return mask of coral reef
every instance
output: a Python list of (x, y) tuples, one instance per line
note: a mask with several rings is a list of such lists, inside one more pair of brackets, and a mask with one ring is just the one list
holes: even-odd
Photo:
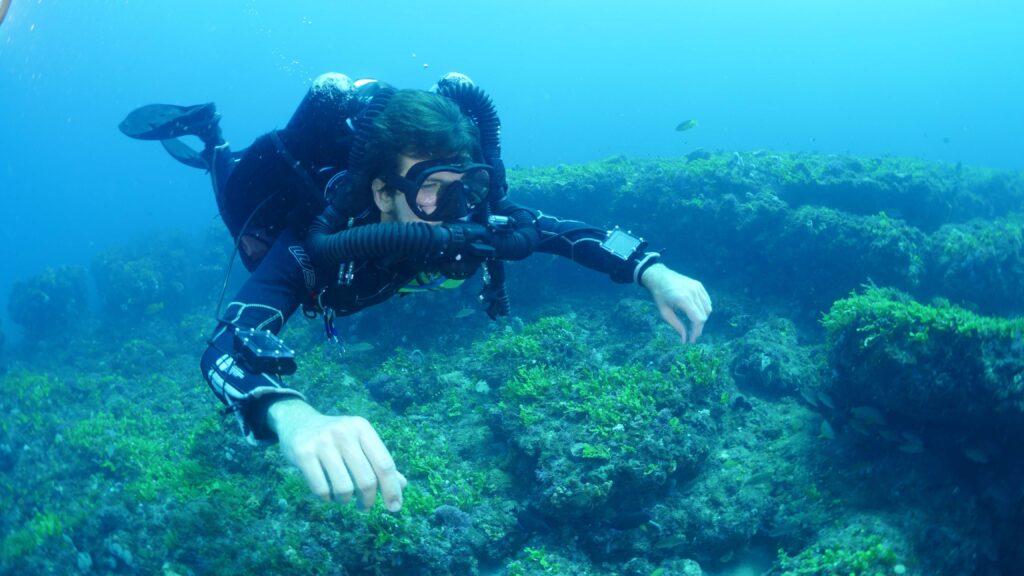
[(870, 288), (863, 293), (836, 302), (822, 321), (828, 332), (829, 357), (836, 374), (829, 389), (838, 411), (848, 411), (851, 417), (869, 427), (883, 427), (892, 419), (916, 430), (955, 432), (961, 441), (972, 442), (1000, 433), (1024, 430), (1024, 319), (1011, 320), (980, 316), (944, 302), (925, 306), (894, 290)]
[(248, 447), (195, 372), (230, 249), (221, 230), (200, 241), (169, 234), (106, 250), (90, 268), (102, 301), (98, 312), (84, 306), (89, 277), (81, 268), (52, 269), (16, 284), (9, 303), (12, 319), (25, 330), (25, 345), (7, 341), (8, 366), (0, 385), (0, 572), (16, 574), (320, 574), (694, 576), (706, 574), (957, 574), (1002, 575), (1024, 564), (1024, 455), (1017, 440), (1024, 432), (1024, 353), (1021, 305), (1023, 175), (901, 159), (701, 151), (679, 159), (610, 161), (509, 172), (515, 200), (556, 213), (642, 232), (674, 267), (706, 283), (716, 307), (699, 345), (683, 346), (641, 289), (619, 286), (543, 254), (509, 266), (515, 316), (490, 323), (475, 305), (476, 280), (455, 293), (414, 295), (337, 322), (345, 345), (324, 341), (319, 323), (293, 319), (281, 336), (300, 352), (299, 371), (288, 381), (328, 414), (361, 414), (376, 427), (408, 481), (401, 513), (391, 514), (378, 503), (368, 513), (317, 500), (276, 450)]
[(792, 322), (783, 318), (774, 318), (760, 323), (740, 337), (730, 342), (731, 370), (741, 388), (755, 394), (773, 396), (792, 395), (800, 391), (817, 387), (814, 375), (822, 371), (813, 351), (799, 344), (797, 337), (799, 331)]
[[(945, 165), (900, 158), (860, 158), (768, 152), (700, 153), (673, 160), (637, 160), (621, 158), (583, 165), (538, 168), (509, 174), (516, 200), (556, 213), (568, 213), (597, 225), (616, 225), (643, 232), (655, 248), (669, 247), (685, 272), (720, 286), (758, 286), (762, 292), (804, 303), (810, 320), (858, 285), (870, 281), (927, 296), (935, 295), (934, 278), (944, 278), (939, 287), (953, 292), (943, 295), (977, 305), (992, 313), (1024, 313), (1020, 299), (1011, 297), (1024, 280), (1020, 266), (1022, 222), (1011, 214), (1024, 203), (1024, 175), (958, 165)], [(982, 280), (995, 279), (993, 296), (956, 284), (964, 272)]]
[(185, 240), (174, 236), (153, 238), (146, 242), (108, 249), (95, 257), (92, 266), (105, 314), (109, 317), (121, 318), (160, 315), (164, 313), (180, 313), (182, 303), (187, 296), (186, 290), (189, 259), (184, 248)]
[(74, 266), (63, 266), (58, 268), (50, 268), (28, 279), (17, 282), (13, 285), (8, 302), (8, 311), (13, 322), (22, 327), (27, 341), (49, 340), (73, 331), (86, 316), (88, 287), (85, 269)]
[(856, 517), (844, 526), (831, 527), (822, 532), (815, 543), (791, 558), (781, 549), (779, 553), (779, 570), (773, 573), (782, 576), (794, 576), (828, 574), (907, 574), (906, 562), (907, 546), (900, 531), (886, 524), (882, 519)]

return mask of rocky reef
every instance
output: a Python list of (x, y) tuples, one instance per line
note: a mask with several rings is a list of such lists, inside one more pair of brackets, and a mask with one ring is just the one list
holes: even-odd
[[(7, 370), (0, 374), (0, 527), (0, 572), (26, 574), (422, 574), (690, 576), (852, 574), (1012, 574), (1024, 561), (1024, 448), (1024, 322), (1020, 318), (1024, 284), (1024, 174), (895, 158), (860, 158), (763, 152), (695, 153), (681, 159), (608, 161), (510, 172), (513, 199), (548, 212), (642, 233), (670, 266), (705, 283), (716, 307), (700, 344), (682, 345), (640, 288), (615, 285), (589, 271), (541, 254), (509, 266), (514, 317), (491, 323), (475, 306), (476, 283), (456, 292), (398, 298), (339, 323), (345, 346), (324, 341), (319, 324), (294, 318), (281, 336), (300, 351), (299, 370), (289, 381), (327, 414), (360, 414), (374, 424), (409, 481), (403, 511), (391, 515), (379, 504), (368, 513), (316, 500), (275, 448), (253, 449), (242, 440), (195, 370), (209, 330), (229, 245), (224, 234), (202, 240), (169, 236), (136, 242), (98, 255), (91, 269), (53, 269), (15, 285), (8, 307), (27, 338), (6, 344)], [(90, 280), (101, 298), (97, 307), (85, 306)]]

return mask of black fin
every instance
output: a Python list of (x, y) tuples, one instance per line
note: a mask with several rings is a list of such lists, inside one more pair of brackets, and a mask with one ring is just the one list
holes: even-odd
[(201, 156), (199, 152), (189, 146), (177, 138), (159, 140), (167, 152), (174, 158), (185, 165), (196, 168), (205, 170), (209, 170), (209, 166), (206, 160)]
[(219, 116), (213, 102), (205, 104), (190, 106), (181, 106), (165, 104), (152, 104), (135, 109), (120, 123), (119, 128), (125, 135), (135, 139), (146, 140), (167, 140), (187, 135), (204, 136), (216, 132)]

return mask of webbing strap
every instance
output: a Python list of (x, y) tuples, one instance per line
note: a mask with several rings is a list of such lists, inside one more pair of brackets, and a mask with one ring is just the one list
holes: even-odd
[(311, 192), (315, 194), (319, 191), (319, 187), (309, 174), (307, 170), (303, 168), (300, 162), (295, 159), (287, 149), (280, 137), (277, 130), (272, 130), (269, 135), (277, 151), (294, 172), (304, 182)]

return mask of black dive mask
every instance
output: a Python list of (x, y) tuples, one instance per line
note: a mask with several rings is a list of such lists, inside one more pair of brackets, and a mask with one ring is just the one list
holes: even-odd
[(412, 212), (422, 220), (434, 222), (445, 221), (454, 221), (465, 217), (476, 207), (486, 200), (490, 193), (492, 168), (488, 164), (466, 163), (457, 157), (420, 162), (412, 166), (404, 177), (394, 174), (386, 174), (381, 177), (387, 185), (403, 193)]

